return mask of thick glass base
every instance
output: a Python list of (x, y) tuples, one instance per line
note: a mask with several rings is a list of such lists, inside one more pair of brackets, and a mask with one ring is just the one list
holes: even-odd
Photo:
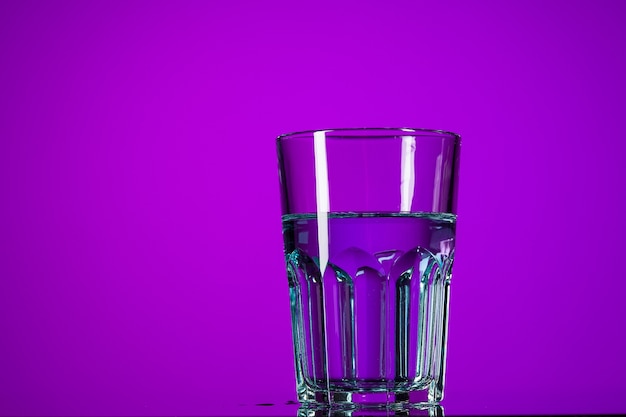
[(346, 411), (355, 410), (394, 410), (399, 411), (413, 409), (422, 409), (427, 411), (437, 406), (441, 397), (440, 392), (434, 391), (432, 386), (428, 389), (409, 391), (358, 392), (333, 391), (331, 390), (316, 391), (305, 389), (299, 393), (299, 400), (302, 405), (301, 409), (320, 410), (342, 410)]
[(355, 393), (326, 391), (312, 392), (300, 397), (301, 406), (298, 413), (298, 417), (319, 417), (326, 416), (349, 417), (382, 416), (443, 416), (443, 409), (439, 404), (428, 401), (428, 390), (423, 391), (399, 392)]

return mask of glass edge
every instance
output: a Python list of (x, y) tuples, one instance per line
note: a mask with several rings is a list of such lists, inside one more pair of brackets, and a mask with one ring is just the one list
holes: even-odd
[[(455, 143), (460, 144), (461, 140), (461, 135), (457, 133), (449, 131), (437, 129), (401, 127), (359, 127), (357, 128), (339, 128), (317, 129), (306, 130), (290, 132), (278, 135), (276, 139), (278, 143), (297, 136), (304, 135), (312, 135), (317, 132), (355, 132), (360, 131), (395, 132), (402, 131), (407, 133), (407, 137), (411, 135), (411, 133), (415, 133), (419, 135), (428, 133), (451, 137), (455, 139)], [(398, 136), (394, 134), (393, 136)]]

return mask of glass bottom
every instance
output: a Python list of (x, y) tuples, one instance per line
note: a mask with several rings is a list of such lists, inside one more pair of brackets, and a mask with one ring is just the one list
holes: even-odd
[(298, 417), (319, 417), (326, 416), (349, 417), (372, 416), (431, 416), (444, 417), (443, 408), (437, 403), (428, 400), (428, 390), (407, 392), (389, 392), (357, 393), (330, 391), (307, 392), (299, 398), (301, 405), (298, 412)]

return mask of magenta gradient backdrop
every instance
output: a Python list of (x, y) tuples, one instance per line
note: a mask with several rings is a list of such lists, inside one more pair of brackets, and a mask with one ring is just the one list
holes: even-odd
[(3, 1), (0, 11), (0, 414), (162, 415), (199, 414), (237, 415), (278, 412), (253, 405), (295, 400), (287, 282), (283, 262), (275, 136), (288, 131), (328, 127), (403, 126), (447, 129), (463, 134), (456, 266), (452, 286), (446, 414), (626, 412), (626, 275), (623, 271), (626, 198), (624, 121), (626, 117), (626, 2), (617, 1), (308, 1)]

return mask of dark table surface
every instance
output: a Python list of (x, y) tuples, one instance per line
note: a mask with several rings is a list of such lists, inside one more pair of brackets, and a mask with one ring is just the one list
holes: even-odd
[(442, 416), (487, 415), (601, 415), (613, 414), (617, 415), (626, 413), (626, 406), (621, 412), (609, 407), (603, 407), (601, 402), (595, 407), (585, 406), (573, 401), (567, 404), (550, 403), (539, 400), (533, 401), (532, 399), (515, 401), (507, 399), (489, 401), (479, 399), (471, 403), (461, 403), (451, 399), (443, 401), (440, 405), (430, 409), (415, 408), (408, 410), (358, 410), (354, 412), (327, 411), (306, 409), (293, 400), (273, 401), (255, 403), (243, 401), (237, 404), (217, 403), (207, 415), (216, 416), (292, 416), (296, 417), (347, 416), (355, 417), (364, 416)]

